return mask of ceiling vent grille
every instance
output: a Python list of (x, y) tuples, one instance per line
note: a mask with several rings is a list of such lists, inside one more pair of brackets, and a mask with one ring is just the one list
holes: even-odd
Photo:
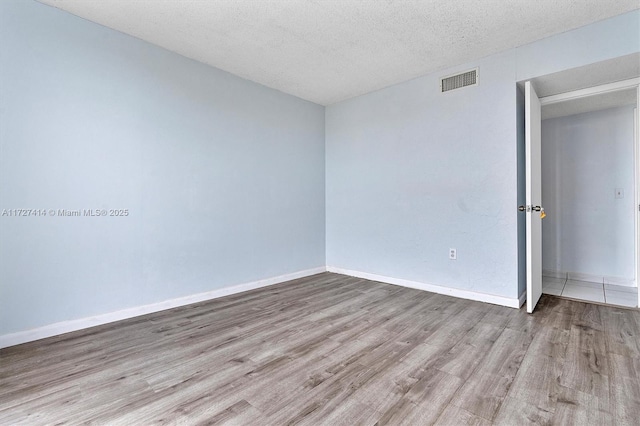
[(454, 75), (441, 78), (440, 87), (442, 93), (449, 91), (469, 86), (474, 86), (478, 84), (478, 68)]

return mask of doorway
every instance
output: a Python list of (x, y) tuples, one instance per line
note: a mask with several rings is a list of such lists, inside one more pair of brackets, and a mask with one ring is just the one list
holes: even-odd
[[(639, 255), (640, 162), (637, 132), (640, 74), (640, 53), (537, 78), (518, 84), (518, 198), (519, 288), (522, 301), (526, 295), (528, 312), (533, 312), (536, 303), (543, 292), (542, 227), (546, 228), (544, 281), (545, 293), (595, 302), (637, 307), (640, 297), (637, 292)], [(560, 145), (566, 152), (561, 155), (545, 153), (546, 163), (551, 159), (561, 164), (550, 163), (544, 165), (546, 190), (542, 189), (542, 112), (547, 120), (563, 116), (572, 118), (545, 123), (545, 134), (562, 134), (569, 139), (569, 146)], [(572, 136), (567, 132), (584, 122), (583, 135), (594, 136), (589, 130), (590, 118), (603, 123), (590, 126), (613, 128), (614, 143), (607, 146), (590, 141), (581, 142), (580, 131)], [(598, 201), (587, 191), (611, 185), (611, 179), (598, 179), (598, 173), (615, 176), (612, 189), (606, 193), (607, 201)], [(601, 298), (584, 296), (575, 292), (577, 284), (594, 289), (585, 293), (602, 292)], [(614, 121), (607, 124), (606, 116), (614, 117), (624, 115), (625, 126), (616, 126)], [(618, 173), (616, 159), (627, 165), (626, 172)], [(627, 140), (620, 154), (618, 139)], [(618, 210), (624, 212), (622, 221), (616, 219)], [(592, 162), (580, 162), (580, 157), (590, 157)], [(588, 236), (594, 239), (588, 245), (582, 240)], [(550, 206), (543, 206), (543, 191)], [(622, 94), (631, 98), (621, 104)], [(588, 149), (579, 143), (596, 145)], [(542, 225), (544, 215), (549, 224)], [(610, 238), (597, 240), (598, 235)], [(610, 268), (598, 268), (598, 263)], [(550, 214), (557, 216), (549, 222)], [(591, 171), (591, 175), (580, 176)]]
[(595, 93), (572, 100), (571, 94), (564, 94), (567, 99), (549, 103), (542, 99), (541, 164), (542, 203), (548, 215), (542, 223), (542, 293), (593, 302), (629, 307), (638, 307), (638, 290), (636, 280), (636, 192), (635, 153), (637, 145), (635, 125), (637, 113), (637, 87), (610, 91), (597, 87), (589, 89)]

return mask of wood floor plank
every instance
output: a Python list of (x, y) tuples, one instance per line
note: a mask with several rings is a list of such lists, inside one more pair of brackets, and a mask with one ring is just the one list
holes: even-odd
[(514, 378), (486, 372), (486, 373), (481, 370), (477, 370), (464, 384), (454, 396), (450, 404), (460, 408), (476, 416), (490, 421), (494, 420)]
[(640, 358), (631, 358), (616, 354), (609, 353), (609, 410), (613, 417), (614, 424), (619, 425), (633, 425), (638, 423), (638, 413), (640, 413)]
[(435, 424), (437, 426), (490, 426), (491, 422), (483, 418), (477, 416), (457, 406), (449, 404), (437, 420)]
[(595, 396), (608, 404), (609, 392), (609, 371), (606, 353), (604, 332), (582, 325), (574, 325), (571, 330), (569, 343), (566, 350), (564, 367), (558, 382), (563, 386)]
[(428, 372), (410, 388), (406, 395), (393, 406), (383, 413), (378, 423), (379, 425), (392, 424), (412, 425), (423, 424), (434, 424), (445, 410), (454, 394), (462, 383), (462, 379), (438, 370), (433, 369)]
[(240, 400), (218, 413), (208, 416), (205, 415), (203, 419), (199, 420), (193, 417), (189, 418), (191, 423), (199, 426), (224, 424), (229, 426), (233, 425), (237, 425), (239, 426), (249, 424), (253, 421), (257, 421), (260, 417), (260, 412), (253, 407), (245, 400)]
[(598, 398), (590, 394), (582, 392), (562, 386), (560, 386), (557, 400), (557, 404), (552, 419), (552, 423), (560, 425), (581, 425), (606, 426), (614, 424), (613, 417), (609, 411), (608, 403), (605, 403)]
[(466, 380), (477, 368), (484, 360), (486, 356), (505, 328), (496, 326), (481, 321), (475, 325), (469, 332), (448, 351), (444, 354), (434, 363), (434, 367), (438, 369)]
[(569, 341), (569, 336), (567, 332), (548, 327), (542, 327), (534, 337), (520, 366), (509, 390), (508, 396), (528, 403), (533, 406), (552, 413), (556, 405), (559, 385), (558, 383), (565, 364), (565, 355)]
[(513, 379), (517, 373), (524, 358), (528, 350), (534, 335), (526, 332), (517, 331), (506, 327), (489, 350), (482, 362), (477, 368), (476, 371), (484, 373), (490, 373)]
[(613, 307), (606, 309), (602, 308), (603, 321), (605, 334), (604, 335), (608, 352), (618, 354), (627, 357), (636, 358), (640, 358), (640, 320), (637, 319), (638, 315), (633, 315), (635, 311)]
[(552, 421), (553, 413), (517, 398), (507, 396), (503, 402), (496, 418), (493, 424), (501, 426), (528, 425), (553, 425)]
[(353, 425), (398, 424), (443, 425), (596, 424), (635, 425), (640, 415), (640, 311), (575, 302), (543, 295), (535, 313), (476, 302), (330, 273), (325, 273), (259, 289), (164, 311), (0, 350), (0, 424), (256, 424)]

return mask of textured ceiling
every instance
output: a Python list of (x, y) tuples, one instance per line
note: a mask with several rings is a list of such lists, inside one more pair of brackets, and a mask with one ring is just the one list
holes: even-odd
[(638, 0), (395, 0), (64, 0), (38, 0), (45, 3), (242, 77), (319, 104), (326, 105), (375, 90), (441, 69), (470, 61), (635, 9), (640, 7)]

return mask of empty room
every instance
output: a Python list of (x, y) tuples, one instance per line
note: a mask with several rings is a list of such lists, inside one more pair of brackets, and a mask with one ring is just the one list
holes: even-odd
[(492, 0), (488, 1), (374, 0), (0, 0), (0, 425), (203, 425), (638, 425), (640, 421), (640, 317), (638, 288), (640, 257), (640, 144), (639, 140), (640, 10), (639, 0)]

